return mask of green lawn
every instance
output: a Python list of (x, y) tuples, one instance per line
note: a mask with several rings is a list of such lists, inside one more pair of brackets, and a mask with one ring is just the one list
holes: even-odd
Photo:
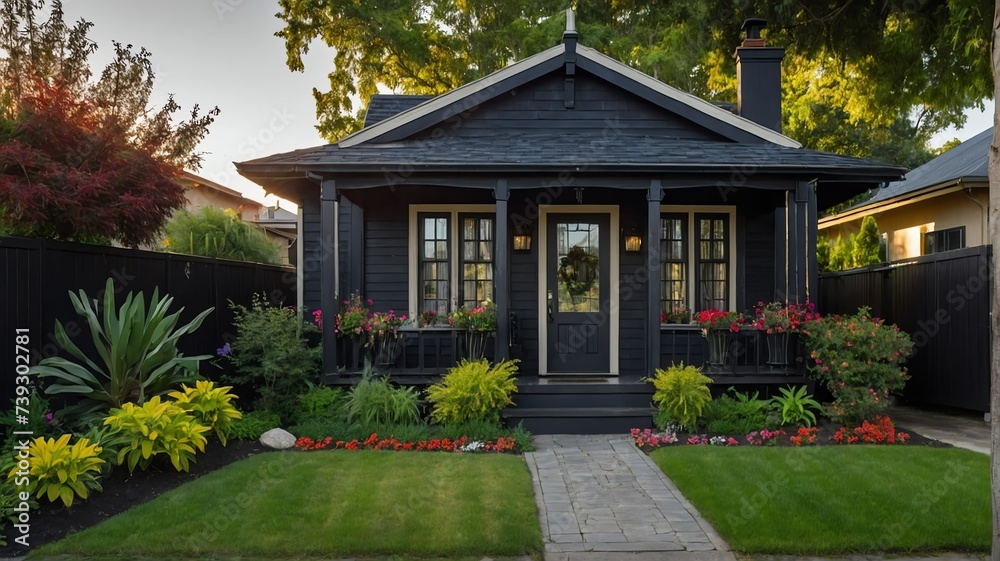
[(274, 453), (259, 455), (210, 474), (92, 528), (34, 552), (31, 559), (60, 554), (167, 558), (240, 557), (307, 559), (384, 555), (419, 557), (493, 556), (535, 554), (543, 549), (529, 471), (520, 456), (425, 453), (324, 451), (304, 453)]
[(814, 554), (823, 555), (852, 553), (930, 551), (989, 551), (991, 536), (989, 459), (986, 455), (959, 449), (936, 449), (916, 446), (876, 447), (869, 446), (790, 448), (682, 446), (657, 449), (651, 457), (737, 552), (752, 553)]

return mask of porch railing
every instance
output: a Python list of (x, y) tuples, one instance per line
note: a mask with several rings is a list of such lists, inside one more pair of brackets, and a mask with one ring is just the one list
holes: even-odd
[[(443, 374), (467, 355), (464, 335), (466, 330), (449, 327), (418, 328), (407, 326), (399, 329), (395, 347), (391, 352), (380, 354), (377, 348), (367, 347), (359, 348), (358, 343), (350, 339), (342, 338), (338, 339), (338, 359), (341, 372), (348, 375), (359, 374), (363, 369), (365, 358), (371, 361), (376, 370), (396, 376), (437, 376)], [(494, 353), (491, 336), (485, 352), (486, 358), (492, 360)]]
[(733, 333), (722, 366), (708, 365), (709, 348), (707, 340), (697, 326), (685, 325), (663, 324), (660, 328), (660, 367), (664, 368), (682, 362), (689, 365), (701, 366), (706, 374), (729, 377), (798, 376), (806, 376), (806, 353), (804, 347), (794, 334), (789, 342), (790, 350), (787, 364), (782, 366), (768, 365), (768, 352), (765, 334), (752, 327), (742, 327), (739, 332)]

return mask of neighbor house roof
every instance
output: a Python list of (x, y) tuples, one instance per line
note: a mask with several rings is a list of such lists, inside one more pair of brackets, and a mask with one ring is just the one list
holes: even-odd
[(887, 204), (905, 204), (917, 197), (925, 198), (946, 189), (959, 188), (963, 184), (975, 182), (986, 184), (988, 180), (988, 169), (989, 150), (993, 136), (993, 128), (990, 127), (948, 151), (907, 173), (904, 180), (890, 183), (869, 200), (835, 215), (826, 217), (820, 220), (820, 226), (833, 225), (854, 220), (866, 215), (878, 212)]
[(863, 205), (858, 206), (868, 206), (930, 188), (943, 187), (962, 181), (988, 181), (988, 168), (989, 149), (993, 135), (993, 127), (984, 131), (906, 174), (905, 180), (891, 183)]

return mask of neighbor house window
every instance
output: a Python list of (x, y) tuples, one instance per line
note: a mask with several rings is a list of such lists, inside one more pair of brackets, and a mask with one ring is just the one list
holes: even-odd
[(958, 249), (965, 248), (965, 226), (952, 228), (925, 233), (923, 237), (923, 255)]
[(495, 234), (495, 214), (485, 212), (485, 205), (461, 207), (452, 205), (421, 205), (411, 207), (411, 274), (410, 283), (411, 307), (417, 314), (435, 310), (442, 318), (458, 306), (475, 307), (485, 300), (493, 298)]
[(731, 228), (734, 212), (731, 207), (720, 207), (717, 212), (714, 207), (699, 207), (688, 210), (683, 207), (669, 207), (670, 212), (661, 213), (660, 257), (661, 277), (660, 295), (662, 311), (668, 314), (684, 309), (698, 311), (713, 308), (729, 311), (733, 305), (733, 282), (734, 260)]

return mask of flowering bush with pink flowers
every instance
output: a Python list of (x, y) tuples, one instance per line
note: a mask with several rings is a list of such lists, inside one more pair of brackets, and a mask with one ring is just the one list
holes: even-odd
[(815, 364), (809, 368), (811, 375), (826, 386), (834, 398), (829, 413), (834, 419), (856, 426), (866, 419), (872, 419), (889, 405), (889, 394), (901, 391), (909, 377), (903, 363), (913, 352), (913, 344), (909, 336), (894, 325), (885, 325), (882, 319), (872, 318), (868, 308), (860, 308), (857, 314), (845, 316), (829, 316), (811, 324), (808, 329), (802, 331), (806, 338), (806, 346)]
[(644, 429), (632, 428), (630, 434), (636, 445), (641, 449), (651, 449), (666, 445), (678, 443), (678, 439), (675, 433), (669, 432), (657, 433), (648, 428)]

